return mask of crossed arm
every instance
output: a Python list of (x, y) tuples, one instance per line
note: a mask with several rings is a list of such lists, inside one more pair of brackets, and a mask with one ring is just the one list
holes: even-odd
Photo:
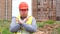
[(20, 25), (21, 24), (16, 23), (16, 17), (12, 17), (12, 23), (10, 25), (10, 31), (13, 32), (18, 32), (16, 31), (20, 30), (20, 26), (23, 26), (25, 29), (26, 30), (30, 32), (35, 32), (37, 29), (36, 22), (35, 18), (32, 19), (32, 23), (33, 24), (29, 25), (24, 22), (24, 23)]

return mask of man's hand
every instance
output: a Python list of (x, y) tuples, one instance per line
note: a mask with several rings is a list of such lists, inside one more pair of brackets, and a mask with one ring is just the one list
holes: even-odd
[(18, 19), (18, 23), (21, 24), (23, 23), (23, 21), (19, 20)]
[(23, 24), (24, 21), (25, 23), (28, 19), (29, 18), (25, 18), (22, 22), (22, 20), (17, 18), (17, 20), (19, 24)]
[(21, 19), (16, 18), (16, 21), (20, 24), (24, 23), (20, 20)]
[(25, 18), (24, 21), (25, 22), (29, 19), (27, 18)]

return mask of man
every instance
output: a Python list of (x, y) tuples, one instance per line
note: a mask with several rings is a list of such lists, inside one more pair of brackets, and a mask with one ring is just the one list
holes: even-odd
[(36, 26), (36, 21), (34, 17), (30, 16), (28, 16), (28, 9), (29, 11), (28, 7), (29, 7), (27, 3), (25, 2), (21, 2), (19, 5), (19, 9), (20, 15), (19, 15), (16, 17), (12, 17), (12, 23), (10, 25), (10, 31), (16, 34), (31, 34), (36, 31), (37, 27)]

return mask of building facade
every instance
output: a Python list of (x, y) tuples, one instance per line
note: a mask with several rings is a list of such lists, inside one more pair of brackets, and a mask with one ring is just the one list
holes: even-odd
[(60, 7), (59, 9), (60, 4), (60, 0), (32, 0), (33, 11), (32, 9), (33, 13), (33, 16), (37, 19), (35, 20), (40, 21), (53, 20), (60, 20)]
[(0, 19), (2, 19), (11, 20), (12, 14), (12, 0), (0, 0)]
[[(59, 8), (60, 4), (60, 0), (32, 0), (32, 15), (37, 19), (35, 20), (40, 21), (53, 20), (60, 20), (60, 6)], [(10, 20), (12, 16), (12, 0), (0, 0), (0, 19), (6, 19)]]

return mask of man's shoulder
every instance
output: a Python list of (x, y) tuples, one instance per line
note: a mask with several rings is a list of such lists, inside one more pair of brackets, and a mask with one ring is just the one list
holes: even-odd
[(28, 16), (28, 17), (32, 17), (34, 19), (36, 18), (32, 16)]
[(32, 17), (32, 20), (36, 20), (34, 16), (30, 16)]
[(12, 18), (16, 18), (16, 16), (12, 16)]

